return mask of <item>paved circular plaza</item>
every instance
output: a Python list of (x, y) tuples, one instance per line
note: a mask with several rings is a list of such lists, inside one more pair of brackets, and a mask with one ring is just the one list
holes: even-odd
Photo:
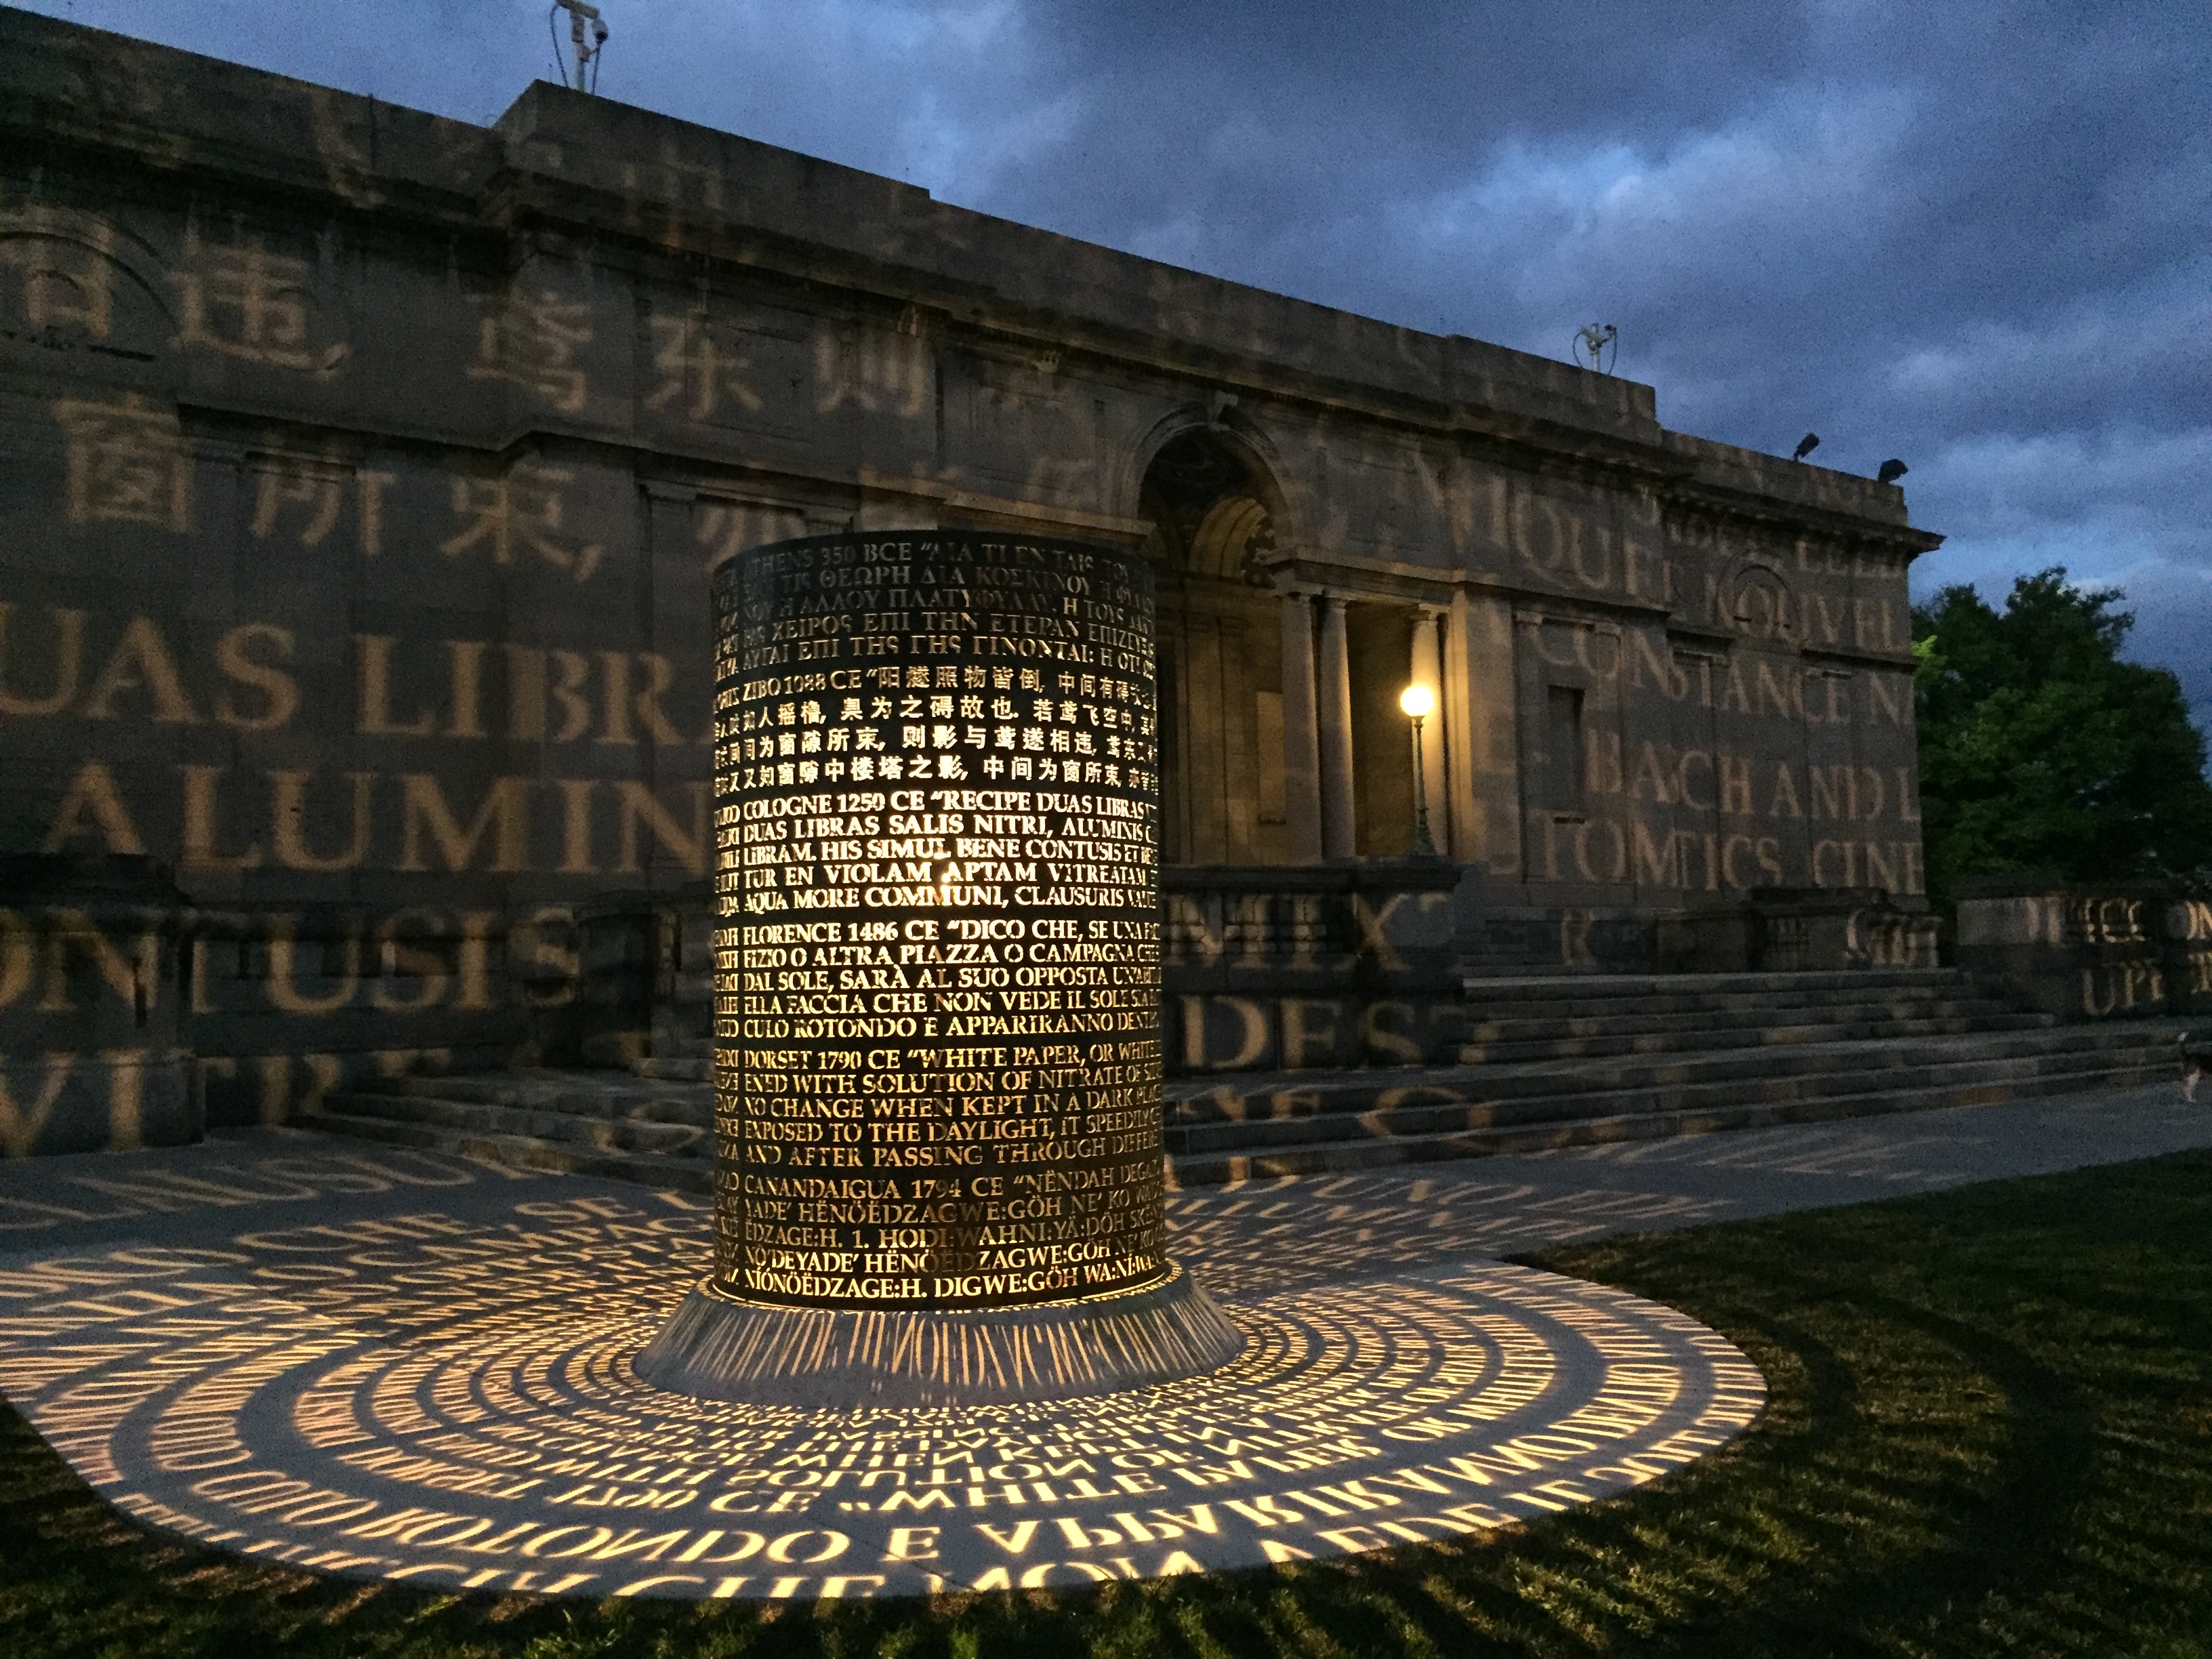
[(272, 1192), (350, 1169), (426, 1172), (369, 1193), (367, 1177), (319, 1202), (188, 1206), (138, 1215), (104, 1244), (0, 1257), (0, 1387), (94, 1488), (139, 1521), (228, 1550), (349, 1576), (497, 1592), (799, 1600), (1087, 1583), (1311, 1559), (1457, 1536), (1480, 1537), (1657, 1479), (1725, 1443), (1755, 1419), (1765, 1396), (1759, 1373), (1728, 1342), (1683, 1315), (1603, 1287), (1477, 1258), (1360, 1270), (1358, 1249), (1258, 1247), (1228, 1217), (1188, 1232), (1182, 1255), (1248, 1339), (1242, 1357), (1219, 1373), (1177, 1384), (1060, 1404), (893, 1412), (769, 1408), (699, 1401), (645, 1385), (629, 1363), (705, 1267), (709, 1238), (699, 1200), (580, 1180), (517, 1179), (380, 1149), (240, 1164)]

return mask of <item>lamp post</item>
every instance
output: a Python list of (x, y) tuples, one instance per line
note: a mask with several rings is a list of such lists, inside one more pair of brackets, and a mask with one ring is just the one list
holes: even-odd
[(1400, 709), (1411, 719), (1416, 816), (1415, 829), (1412, 854), (1414, 857), (1433, 858), (1438, 855), (1429, 826), (1425, 792), (1422, 732), (1425, 718), (1434, 710), (1434, 696), (1430, 688), (1419, 683), (1407, 685), (1399, 698)]

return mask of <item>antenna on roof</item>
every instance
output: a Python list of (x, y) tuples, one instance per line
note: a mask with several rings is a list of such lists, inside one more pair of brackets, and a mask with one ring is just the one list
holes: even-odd
[[(548, 15), (549, 33), (553, 38), (556, 66), (562, 76), (563, 84), (580, 91), (596, 92), (599, 63), (610, 33), (597, 8), (583, 0), (554, 0)], [(570, 36), (574, 64), (574, 80), (570, 80), (568, 64), (562, 56), (555, 21), (556, 13), (564, 9), (570, 14)], [(591, 23), (590, 39), (587, 44), (586, 23)]]
[(1600, 373), (1608, 372), (1608, 364), (1617, 362), (1618, 327), (1610, 324), (1590, 323), (1583, 325), (1576, 332), (1573, 343), (1574, 359), (1578, 365)]

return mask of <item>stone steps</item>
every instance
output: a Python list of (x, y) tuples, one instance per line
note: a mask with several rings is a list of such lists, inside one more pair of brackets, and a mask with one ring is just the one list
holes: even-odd
[(520, 1071), (455, 1076), (411, 1076), (332, 1095), (307, 1121), (325, 1131), (547, 1172), (590, 1175), (700, 1193), (711, 1190), (713, 1102), (710, 1086), (644, 1081), (624, 1072)]
[(2172, 1064), (2172, 1033), (2118, 1035), (2107, 1029), (2075, 1029), (2026, 1038), (1978, 1037), (1884, 1047), (1878, 1056), (1855, 1044), (1833, 1044), (1790, 1054), (1789, 1066), (1739, 1063), (1739, 1055), (1699, 1056), (1663, 1066), (1597, 1068), (1471, 1068), (1376, 1074), (1341, 1073), (1273, 1079), (1273, 1087), (1225, 1086), (1170, 1103), (1165, 1140), (1179, 1167), (1192, 1158), (1538, 1124), (1565, 1126), (1604, 1119), (1747, 1108), (1960, 1086), (2026, 1087), (2055, 1077), (2077, 1080), (2072, 1086), (2094, 1087), (2112, 1073)]
[(548, 1140), (518, 1132), (455, 1130), (432, 1125), (326, 1109), (305, 1118), (307, 1127), (381, 1143), (438, 1152), (451, 1156), (545, 1173), (580, 1175), (627, 1182), (658, 1188), (708, 1194), (713, 1191), (713, 1164), (708, 1156), (681, 1156), (599, 1150), (573, 1140)]
[(1974, 995), (1899, 994), (1887, 997), (1746, 999), (1724, 1005), (1716, 1000), (1680, 1000), (1656, 999), (1559, 1005), (1539, 1012), (1514, 1009), (1469, 1009), (1463, 1030), (1467, 1041), (1660, 1029), (1723, 1030), (1765, 1024), (1894, 1018), (1995, 1017), (2023, 1013), (2017, 1006)]
[(1469, 980), (1463, 991), (1477, 1011), (1457, 1054), (1462, 1065), (1514, 1064), (1617, 1056), (1778, 1048), (1837, 1042), (1882, 1042), (1926, 1036), (2028, 1031), (2055, 1024), (2047, 1015), (2023, 1012), (1982, 994), (1954, 969), (1729, 975), (1563, 975), (1517, 982)]
[[(1890, 1112), (1980, 1104), (2154, 1080), (2172, 1074), (2179, 1022), (2158, 1021), (1876, 1043), (1844, 1042), (1609, 1062), (1309, 1073), (1170, 1084), (1165, 1134), (1171, 1181), (1182, 1187), (1278, 1175), (1318, 1173)], [(312, 1121), (330, 1131), (533, 1170), (586, 1174), (703, 1194), (711, 1190), (712, 1091), (707, 1085), (648, 1082), (622, 1073), (520, 1073), (414, 1078), (333, 1096)]]
[(712, 1037), (684, 1036), (670, 1041), (656, 1036), (653, 1054), (630, 1061), (628, 1069), (639, 1077), (657, 1080), (711, 1083), (714, 1047)]
[(2132, 1063), (2011, 1082), (1977, 1082), (1735, 1106), (1635, 1113), (1578, 1120), (1382, 1138), (1268, 1152), (1177, 1156), (1169, 1160), (1171, 1182), (1182, 1188), (1284, 1176), (1358, 1171), (1413, 1163), (1462, 1159), (1886, 1114), (1984, 1105), (2105, 1087), (2125, 1087), (2168, 1078), (2173, 1071), (2170, 1044), (2161, 1042), (2152, 1055), (2137, 1057)]
[(2016, 1099), (2136, 1082), (2160, 1076), (2172, 1065), (2171, 1023), (2064, 1027), (1984, 996), (1954, 969), (1711, 975), (1559, 975), (1512, 981), (1468, 980), (1463, 988), (1473, 1015), (1457, 1067), (1398, 1073), (1224, 1079), (1208, 1088), (1182, 1079), (1168, 1109), (1165, 1136), (1175, 1179), (1185, 1186), (1264, 1176), (1369, 1169), (1397, 1164)]
[(1462, 995), (1475, 1024), (1510, 1018), (1597, 1018), (1632, 1016), (1685, 1017), (1727, 1013), (1771, 1014), (1777, 1010), (1824, 1007), (1838, 1001), (1911, 1000), (1925, 997), (1978, 999), (1966, 978), (1952, 969), (1821, 973), (1686, 975), (1568, 975), (1517, 981), (1472, 978), (1462, 981)]
[(1582, 973), (1507, 976), (1466, 975), (1461, 984), (1469, 1000), (1516, 1000), (1549, 1004), (1564, 996), (1658, 994), (1691, 996), (1720, 994), (1763, 995), (1878, 990), (1925, 987), (1952, 988), (1967, 982), (1967, 976), (1954, 967), (1729, 973), (1640, 974)]
[(635, 1075), (650, 1079), (712, 1083), (712, 1055), (678, 1054), (672, 1056), (656, 1055), (642, 1058), (632, 1063), (630, 1069)]
[[(2081, 1026), (2015, 1032), (1982, 1032), (1866, 1042), (1830, 1040), (1770, 1047), (1725, 1046), (1688, 1052), (1461, 1066), (1225, 1076), (1210, 1084), (1188, 1077), (1171, 1083), (1166, 1121), (1170, 1127), (1327, 1112), (1357, 1112), (1382, 1102), (1406, 1097), (1406, 1090), (1448, 1091), (1455, 1097), (1555, 1102), (1583, 1095), (1668, 1086), (1717, 1088), (1740, 1082), (1776, 1082), (1810, 1075), (1857, 1075), (1915, 1064), (1992, 1064), (2022, 1056), (2096, 1052), (2125, 1040), (2109, 1035), (2116, 1028)], [(1258, 1102), (1285, 1103), (1261, 1109)]]
[(1508, 1037), (1462, 1043), (1458, 1055), (1462, 1065), (1503, 1064), (1624, 1055), (1701, 1052), (1716, 1049), (1783, 1047), (1840, 1041), (1875, 1042), (1912, 1037), (2044, 1030), (2055, 1023), (2048, 1015), (2006, 1012), (1901, 1016), (1887, 1010), (1855, 1019), (1828, 1019), (1803, 1024), (1736, 1022), (1718, 1025), (1622, 1021), (1628, 1030), (1598, 1022), (1584, 1022), (1593, 1029), (1576, 1034), (1540, 1037)]
[[(1172, 1181), (1188, 1186), (1251, 1176), (1310, 1173), (2021, 1098), (2144, 1081), (2171, 1070), (2179, 1021), (2063, 1026), (1985, 998), (1955, 969), (1715, 975), (1558, 975), (1535, 980), (1466, 981), (1474, 1022), (1455, 1066), (1173, 1079), (1168, 1085), (1163, 1129)], [(711, 1189), (713, 1094), (707, 1044), (692, 1042), (625, 1071), (512, 1073), (402, 1079), (332, 1096), (314, 1121), (329, 1130), (537, 1169), (602, 1175), (694, 1191)]]
[(408, 1123), (459, 1134), (508, 1133), (545, 1143), (580, 1146), (596, 1152), (711, 1158), (711, 1112), (702, 1113), (706, 1123), (675, 1121), (652, 1114), (610, 1115), (506, 1103), (452, 1099), (416, 1093), (395, 1093), (369, 1097), (349, 1096), (334, 1103), (335, 1113), (350, 1112), (388, 1122)]
[(1934, 992), (1897, 992), (1881, 995), (1845, 998), (1841, 993), (1814, 1000), (1777, 1000), (1750, 1007), (1698, 1009), (1686, 1012), (1665, 1012), (1637, 1007), (1606, 1014), (1569, 1015), (1549, 1010), (1540, 1013), (1509, 1012), (1468, 1022), (1468, 1041), (1533, 1040), (1686, 1029), (1705, 1031), (1758, 1028), (1784, 1018), (1803, 1024), (1825, 1019), (1843, 1023), (1890, 1018), (2018, 1018), (2045, 1024), (2057, 1023), (2050, 1015), (2027, 1012), (1992, 998)]

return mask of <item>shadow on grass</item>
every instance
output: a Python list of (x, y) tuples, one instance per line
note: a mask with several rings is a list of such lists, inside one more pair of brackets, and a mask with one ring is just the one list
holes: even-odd
[(11, 1412), (0, 1419), (0, 1654), (167, 1659), (173, 1656), (655, 1656), (655, 1659), (1133, 1656), (1538, 1655), (1860, 1656), (2101, 1654), (2212, 1659), (2212, 1155), (2189, 1155), (1854, 1208), (1596, 1244), (1543, 1256), (1537, 1265), (1618, 1285), (1689, 1311), (1731, 1336), (1767, 1375), (1771, 1405), (1759, 1426), (1734, 1447), (1638, 1493), (1472, 1544), (1434, 1547), (1262, 1572), (1111, 1587), (1090, 1595), (1029, 1593), (811, 1610), (454, 1597), (266, 1569), (142, 1533), (94, 1498)]

